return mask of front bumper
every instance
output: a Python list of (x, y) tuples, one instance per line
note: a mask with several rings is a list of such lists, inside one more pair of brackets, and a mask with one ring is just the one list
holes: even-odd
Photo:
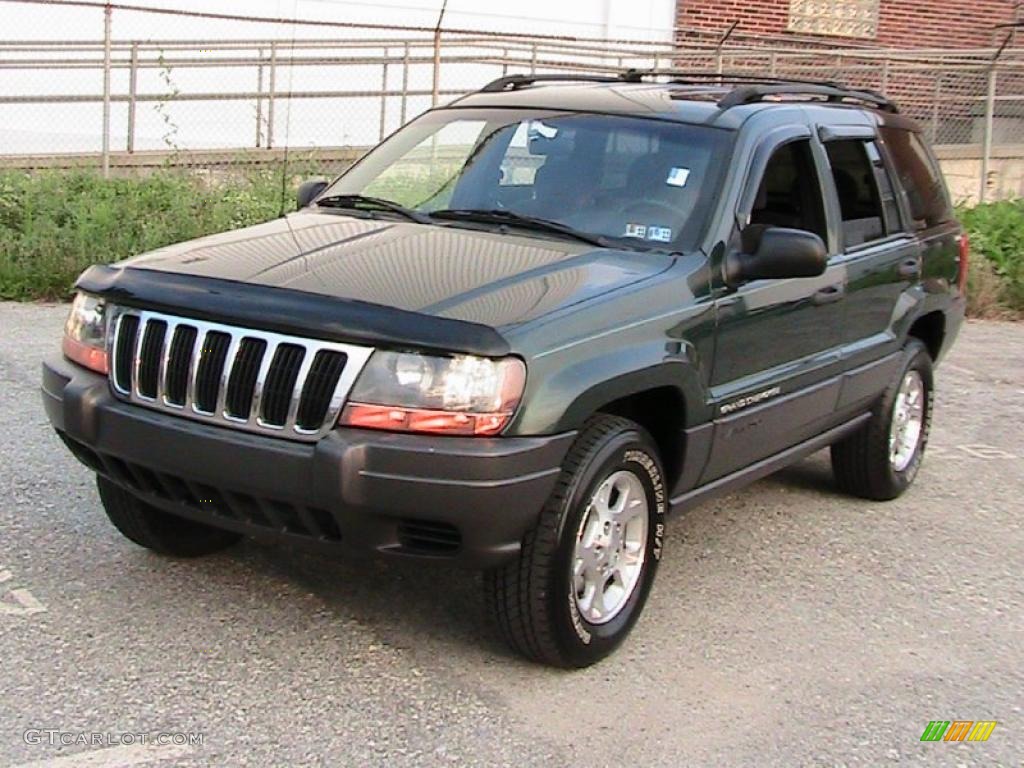
[(50, 421), (80, 461), (151, 504), (178, 515), (264, 539), (270, 538), (334, 550), (345, 549), (411, 558), (452, 561), (468, 567), (487, 568), (499, 565), (518, 553), (524, 534), (537, 518), (553, 488), (574, 433), (540, 437), (486, 438), (437, 437), (340, 428), (315, 443), (298, 443), (185, 420), (120, 401), (111, 394), (107, 379), (60, 358), (43, 363), (42, 399)]

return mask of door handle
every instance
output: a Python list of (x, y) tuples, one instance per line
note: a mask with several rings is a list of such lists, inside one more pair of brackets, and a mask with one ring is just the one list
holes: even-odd
[(845, 289), (843, 285), (833, 285), (821, 289), (813, 295), (812, 300), (814, 305), (823, 305), (841, 301), (845, 296)]
[(898, 269), (899, 276), (903, 278), (917, 278), (921, 272), (921, 267), (919, 259), (908, 259), (901, 263)]

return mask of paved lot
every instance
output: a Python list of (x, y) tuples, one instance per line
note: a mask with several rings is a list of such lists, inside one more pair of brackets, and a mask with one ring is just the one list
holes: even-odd
[[(565, 673), (532, 666), (508, 655), (486, 630), (475, 576), (459, 572), (326, 560), (248, 543), (207, 560), (178, 563), (149, 554), (119, 537), (102, 515), (90, 474), (71, 459), (48, 428), (37, 396), (38, 362), (56, 348), (65, 308), (0, 304), (0, 766), (223, 765), (756, 766), (921, 764), (1021, 766), (1024, 744), (1024, 325), (971, 324), (940, 374), (937, 420), (923, 471), (910, 495), (890, 505), (851, 500), (833, 491), (826, 454), (670, 522), (667, 553), (645, 615), (627, 645), (610, 660), (585, 672)], [(202, 732), (202, 746), (49, 745), (25, 743), (28, 728), (107, 733)], [(991, 719), (999, 723), (987, 744), (921, 744), (918, 737), (933, 719)]]

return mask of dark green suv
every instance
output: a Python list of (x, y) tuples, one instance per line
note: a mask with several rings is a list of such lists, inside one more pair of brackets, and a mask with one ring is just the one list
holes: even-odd
[(98, 475), (100, 497), (113, 524), (132, 541), (166, 555), (196, 556), (226, 547), (244, 535), (421, 561), (456, 562), (483, 571), (487, 606), (510, 645), (533, 659), (561, 666), (585, 666), (605, 656), (626, 636), (640, 613), (663, 555), (665, 517), (830, 446), (837, 483), (852, 494), (882, 501), (902, 494), (918, 473), (927, 441), (933, 396), (933, 366), (954, 341), (963, 317), (968, 244), (955, 220), (940, 171), (918, 128), (881, 95), (835, 84), (631, 73), (618, 77), (507, 77), (407, 124), (332, 183), (312, 182), (300, 188), (300, 211), (276, 221), (169, 247), (113, 265), (92, 267), (80, 277), (60, 356), (44, 367), (43, 394), (48, 416), (72, 452)]

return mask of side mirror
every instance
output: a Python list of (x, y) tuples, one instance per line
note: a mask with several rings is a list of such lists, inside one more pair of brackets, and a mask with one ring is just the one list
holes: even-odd
[(774, 227), (766, 227), (760, 234), (760, 239), (752, 253), (732, 253), (726, 259), (726, 279), (730, 284), (759, 279), (778, 279), (820, 276), (827, 267), (827, 249), (821, 238), (816, 234), (802, 230)]
[(328, 182), (324, 180), (307, 181), (301, 184), (298, 189), (296, 198), (297, 202), (297, 207), (300, 209), (307, 207), (327, 187)]

